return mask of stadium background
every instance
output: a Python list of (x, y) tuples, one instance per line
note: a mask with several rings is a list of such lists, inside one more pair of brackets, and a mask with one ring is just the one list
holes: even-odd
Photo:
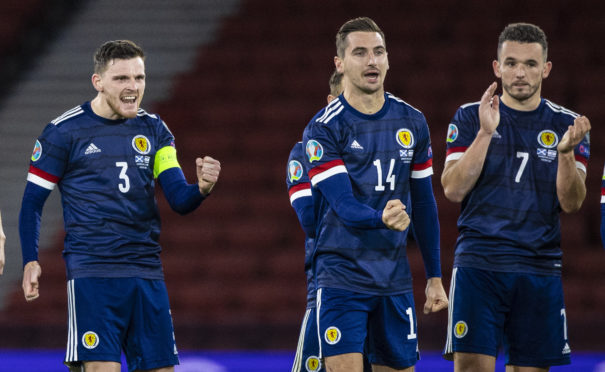
[[(548, 36), (553, 71), (542, 87), (545, 98), (590, 117), (592, 148), (587, 181), (588, 195), (580, 213), (562, 216), (564, 263), (563, 275), (570, 341), (574, 351), (605, 352), (605, 256), (599, 238), (599, 188), (605, 154), (600, 126), (605, 120), (605, 52), (601, 46), (605, 31), (605, 4), (601, 1), (512, 1), (492, 3), (481, 1), (355, 1), (212, 0), (134, 1), (25, 0), (0, 3), (0, 137), (1, 171), (0, 201), (7, 238), (7, 264), (0, 282), (0, 349), (64, 349), (66, 337), (66, 306), (65, 273), (61, 255), (63, 232), (58, 192), (54, 192), (44, 210), (40, 258), (42, 266), (41, 298), (26, 305), (20, 288), (21, 263), (17, 218), (33, 141), (50, 119), (94, 96), (90, 80), (93, 50), (105, 40), (126, 38), (142, 44), (147, 53), (147, 85), (143, 108), (161, 115), (175, 135), (180, 163), (190, 182), (194, 179), (194, 157), (208, 154), (222, 161), (222, 175), (211, 197), (193, 214), (183, 217), (172, 212), (158, 191), (162, 220), (163, 259), (179, 348), (185, 350), (294, 351), (305, 304), (305, 277), (303, 273), (303, 234), (290, 207), (285, 186), (285, 168), (289, 151), (307, 122), (324, 104), (333, 63), (335, 33), (345, 20), (362, 15), (371, 16), (385, 32), (390, 66), (385, 88), (423, 111), (431, 129), (434, 154), (434, 187), (440, 216), (444, 284), (448, 289), (459, 205), (446, 201), (439, 180), (444, 161), (446, 127), (459, 104), (476, 101), (494, 78), (491, 68), (499, 33), (507, 23), (523, 21), (539, 24)], [(446, 313), (426, 316), (420, 312), (418, 322), (421, 350), (440, 350), (445, 337)], [(415, 277), (415, 296), (419, 305), (424, 299), (424, 274), (419, 253), (412, 242), (408, 250)]]

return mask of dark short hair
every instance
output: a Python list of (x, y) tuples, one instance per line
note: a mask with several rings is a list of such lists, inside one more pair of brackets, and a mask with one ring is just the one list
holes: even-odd
[(544, 58), (546, 61), (548, 47), (547, 38), (543, 30), (539, 27), (535, 25), (527, 23), (513, 23), (506, 26), (499, 36), (497, 53), (497, 57), (499, 58), (503, 43), (506, 41), (513, 41), (521, 43), (538, 43), (542, 46)]
[(330, 95), (334, 96), (334, 97), (338, 96), (342, 93), (343, 89), (342, 84), (343, 73), (339, 73), (339, 72), (335, 70), (332, 74), (329, 81)]
[(380, 34), (384, 43), (386, 44), (385, 35), (379, 27), (373, 20), (368, 17), (357, 17), (359, 18), (352, 19), (343, 24), (336, 35), (336, 47), (337, 55), (343, 59), (346, 48), (348, 44), (346, 40), (348, 34), (359, 31), (366, 32), (376, 32)]
[(142, 48), (130, 40), (115, 40), (111, 41), (108, 41), (101, 45), (96, 51), (93, 58), (94, 64), (94, 73), (99, 74), (103, 73), (106, 69), (108, 64), (115, 59), (130, 59), (138, 57), (145, 58), (144, 52)]

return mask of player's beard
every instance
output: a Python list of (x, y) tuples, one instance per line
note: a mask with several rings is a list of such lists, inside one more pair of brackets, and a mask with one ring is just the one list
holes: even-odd
[(135, 107), (136, 106), (134, 110), (124, 111), (122, 105), (126, 105), (124, 104), (119, 97), (112, 99), (107, 99), (107, 103), (113, 112), (119, 116), (123, 118), (131, 119), (137, 116), (138, 111), (140, 104), (141, 98), (139, 95), (134, 103)]
[(528, 84), (528, 89), (524, 90), (526, 91), (518, 92), (513, 86), (513, 84), (503, 84), (503, 90), (511, 97), (520, 102), (526, 101), (534, 96), (540, 89), (541, 85), (541, 80), (538, 84), (534, 85)]

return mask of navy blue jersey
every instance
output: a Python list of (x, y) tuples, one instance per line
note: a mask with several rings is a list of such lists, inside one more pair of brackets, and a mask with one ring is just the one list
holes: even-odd
[(428, 126), (422, 113), (393, 95), (386, 93), (384, 106), (376, 114), (366, 115), (356, 110), (347, 103), (343, 95), (332, 101), (311, 120), (304, 132), (303, 139), (306, 151), (305, 168), (309, 170), (317, 220), (314, 265), (318, 288), (329, 287), (376, 295), (390, 295), (412, 291), (412, 279), (406, 255), (407, 230), (399, 232), (382, 227), (367, 229), (347, 226), (336, 214), (318, 188), (318, 184), (336, 175), (347, 174), (351, 182), (354, 196), (358, 201), (376, 210), (382, 211), (390, 199), (400, 199), (407, 207), (407, 213), (411, 215), (410, 194), (410, 177), (421, 178), (432, 175), (432, 154)]
[[(139, 277), (149, 279), (163, 279), (159, 246), (160, 221), (154, 194), (154, 166), (156, 177), (164, 169), (156, 155), (166, 153), (163, 149), (174, 148), (174, 137), (160, 118), (141, 110), (135, 118), (120, 120), (109, 120), (94, 114), (88, 102), (63, 114), (48, 124), (36, 142), (27, 180), (51, 191), (57, 183), (61, 192), (66, 235), (63, 254), (66, 264), (68, 279), (86, 277)], [(178, 166), (175, 158), (171, 166)]]
[[(518, 111), (508, 107), (500, 101), (500, 122), (492, 138), (481, 174), (476, 184), (462, 202), (458, 223), (459, 235), (456, 246), (454, 265), (499, 271), (522, 272), (541, 274), (560, 274), (561, 268), (560, 228), (559, 215), (561, 210), (556, 191), (556, 180), (558, 163), (557, 144), (578, 115), (543, 98), (538, 108), (532, 111)], [(459, 159), (474, 139), (480, 127), (477, 103), (460, 106), (449, 126), (447, 138), (447, 161)], [(574, 150), (577, 167), (585, 172), (589, 153), (589, 135)]]
[[(304, 226), (305, 220), (311, 216), (302, 216), (303, 212), (312, 214), (312, 199), (311, 188), (308, 176), (303, 166), (304, 158), (304, 149), (301, 141), (294, 145), (289, 155), (286, 181), (291, 204), (297, 213), (299, 219)], [(305, 255), (304, 268), (307, 278), (307, 308), (315, 307), (316, 291), (313, 275), (311, 268), (312, 260), (312, 252), (314, 244), (314, 239), (306, 234), (305, 239)], [(314, 225), (310, 228), (314, 229)]]

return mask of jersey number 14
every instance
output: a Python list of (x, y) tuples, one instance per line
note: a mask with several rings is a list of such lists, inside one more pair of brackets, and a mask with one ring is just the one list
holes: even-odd
[[(382, 168), (380, 159), (376, 159), (373, 163), (377, 170), (377, 177), (378, 181), (375, 187), (375, 191), (385, 191), (385, 186), (382, 179)], [(393, 173), (395, 163), (395, 159), (390, 159), (390, 164), (386, 179), (386, 182), (389, 183), (390, 190), (395, 190), (395, 176)]]

